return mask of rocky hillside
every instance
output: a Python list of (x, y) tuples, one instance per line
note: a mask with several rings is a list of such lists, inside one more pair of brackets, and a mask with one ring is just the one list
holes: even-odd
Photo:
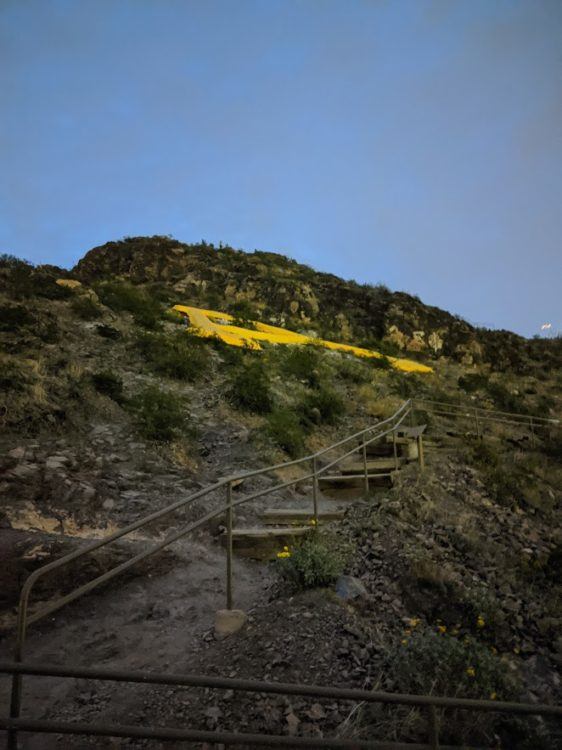
[[(560, 418), (562, 398), (561, 340), (526, 340), (512, 333), (481, 330), (412, 296), (319, 273), (277, 254), (183, 244), (166, 237), (128, 238), (89, 251), (73, 270), (30, 265), (7, 256), (0, 260), (0, 491), (1, 628), (9, 649), (18, 591), (29, 572), (62, 553), (181, 498), (222, 476), (304, 455), (393, 412), (405, 398), (417, 395), (463, 405)], [(560, 700), (560, 667), (562, 663), (560, 585), (561, 433), (553, 428), (533, 436), (517, 427), (488, 426), (483, 440), (467, 422), (419, 413), (418, 418), (428, 424), (427, 470), (423, 476), (410, 464), (393, 487), (375, 493), (370, 503), (351, 505), (343, 522), (318, 535), (310, 554), (312, 570), (326, 553), (361, 585), (354, 599), (339, 600), (328, 576), (310, 592), (287, 582), (276, 565), (237, 559), (236, 604), (252, 612), (247, 627), (227, 641), (214, 641), (211, 628), (215, 610), (224, 604), (224, 563), (220, 523), (210, 524), (153, 561), (35, 630), (28, 649), (37, 660), (51, 661), (53, 652), (70, 662), (165, 670), (174, 666), (232, 675), (420, 692), (455, 692), (472, 697), (502, 697), (549, 702)], [(131, 718), (176, 721), (188, 714), (206, 728), (224, 727), (318, 736), (334, 731), (356, 737), (376, 725), (379, 737), (422, 740), (426, 725), (421, 716), (353, 713), (349, 706), (225, 698), (209, 705), (208, 697), (175, 692), (164, 697), (143, 688), (125, 703)], [(242, 321), (255, 319), (325, 338), (424, 360), (434, 369), (430, 375), (398, 373), (386, 359), (367, 361), (316, 347), (265, 347), (262, 352), (239, 350), (192, 335), (169, 309), (176, 303), (229, 311)], [(169, 530), (201, 515), (224, 500), (212, 495), (44, 585), (35, 596), (33, 607), (96, 575)], [(443, 735), (450, 741), (489, 742), (501, 735), (509, 748), (558, 748), (556, 730), (543, 722), (473, 725), (461, 720)], [(89, 719), (111, 710), (119, 721), (124, 698), (105, 687), (96, 693), (71, 686), (57, 692), (54, 707), (38, 689), (31, 694), (44, 715)], [(310, 503), (309, 485), (270, 494), (271, 503)], [(279, 475), (247, 482), (248, 491), (274, 485)], [(250, 525), (256, 517), (242, 506), (236, 519)], [(292, 468), (280, 476), (300, 477)]]

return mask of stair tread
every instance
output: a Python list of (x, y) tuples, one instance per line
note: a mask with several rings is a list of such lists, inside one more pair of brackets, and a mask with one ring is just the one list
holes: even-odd
[[(394, 469), (405, 463), (405, 459), (398, 457), (395, 462), (394, 456), (389, 458), (369, 459), (367, 461), (367, 471), (378, 469)], [(347, 471), (364, 472), (364, 465), (363, 461), (354, 461), (343, 465), (342, 467), (342, 471)]]
[[(359, 474), (349, 474), (327, 475), (319, 478), (319, 482), (320, 484), (324, 482), (328, 483), (339, 482), (343, 482), (360, 479), (364, 479), (364, 473)], [(377, 479), (383, 477), (388, 477), (392, 476), (393, 472), (386, 472), (368, 475), (368, 479)]]
[[(260, 514), (262, 518), (273, 518), (281, 516), (290, 515), (296, 517), (311, 518), (315, 515), (312, 510), (304, 509), (278, 508), (280, 509), (275, 509), (265, 510)], [(330, 516), (329, 517), (340, 515), (343, 517), (345, 511), (331, 510), (319, 510), (317, 514), (319, 518)]]
[(302, 534), (310, 531), (310, 526), (304, 526), (300, 527), (296, 526), (289, 526), (291, 527), (273, 528), (233, 528), (232, 532), (233, 538), (242, 536), (253, 537), (268, 537), (289, 535)]

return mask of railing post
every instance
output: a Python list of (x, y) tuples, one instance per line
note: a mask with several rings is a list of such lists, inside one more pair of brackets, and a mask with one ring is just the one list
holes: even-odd
[(232, 568), (233, 546), (232, 534), (233, 520), (232, 495), (232, 483), (229, 481), (226, 486), (227, 511), (226, 515), (227, 529), (227, 556), (226, 579), (226, 610), (232, 610), (233, 606), (233, 587), (232, 583), (233, 573)]
[(428, 721), (428, 743), (431, 749), (432, 750), (439, 750), (439, 726), (436, 709), (434, 705), (427, 705)]
[(422, 473), (425, 468), (425, 464), (423, 448), (423, 439), (421, 434), (417, 437), (418, 452), (418, 456), (419, 468)]
[(477, 410), (475, 406), (474, 412), (476, 428), (477, 437), (479, 438), (481, 437), (480, 432), (480, 427)]
[(364, 476), (364, 488), (365, 500), (369, 500), (369, 479), (368, 472), (367, 453), (367, 449), (366, 445), (365, 438), (363, 438), (362, 450), (363, 454)]
[(312, 460), (313, 466), (313, 515), (314, 527), (317, 528), (318, 526), (318, 488), (317, 465), (317, 459), (315, 455)]
[(398, 470), (398, 456), (397, 451), (396, 432), (396, 428), (394, 428), (392, 433), (393, 447), (393, 451), (395, 470)]
[(534, 448), (536, 444), (533, 418), (534, 417), (530, 416), (530, 420), (529, 424), (530, 424), (531, 440), (531, 444)]

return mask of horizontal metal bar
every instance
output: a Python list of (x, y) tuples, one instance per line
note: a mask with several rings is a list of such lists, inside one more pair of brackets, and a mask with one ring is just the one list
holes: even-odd
[(463, 410), (470, 409), (472, 414), (476, 411), (478, 415), (482, 414), (491, 416), (495, 415), (508, 416), (513, 417), (518, 420), (538, 422), (544, 422), (548, 424), (559, 425), (561, 420), (543, 417), (536, 415), (519, 414), (514, 412), (507, 412), (496, 410), (486, 409), (477, 406), (458, 404), (428, 399), (413, 398), (414, 403), (434, 404)]
[(428, 695), (417, 695), (371, 691), (349, 688), (340, 688), (294, 683), (270, 682), (233, 678), (213, 677), (204, 675), (177, 674), (80, 667), (69, 667), (47, 664), (0, 662), (0, 673), (74, 678), (136, 683), (240, 690), (249, 692), (304, 696), (320, 698), (350, 700), (359, 702), (380, 703), (420, 706), (508, 713), (549, 715), (562, 718), (562, 705), (530, 704), (512, 702), (457, 698)]
[[(338, 739), (259, 734), (172, 728), (153, 728), (130, 725), (90, 724), (81, 722), (71, 723), (56, 721), (17, 719), (0, 719), (0, 729), (46, 733), (108, 737), (139, 738), (162, 740), (181, 740), (218, 744), (252, 746), (250, 745), (295, 748), (330, 748), (334, 750), (432, 750), (429, 744), (388, 742), (372, 740)], [(439, 745), (441, 750), (461, 750), (460, 746)]]

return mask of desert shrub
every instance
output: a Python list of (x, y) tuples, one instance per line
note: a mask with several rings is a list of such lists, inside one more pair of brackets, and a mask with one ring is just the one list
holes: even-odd
[(478, 390), (486, 388), (488, 383), (488, 377), (480, 373), (469, 373), (458, 378), (458, 386), (466, 392), (468, 393), (472, 393)]
[(34, 316), (22, 305), (2, 305), (0, 308), (0, 332), (4, 332), (11, 333), (33, 325), (35, 321)]
[(506, 506), (512, 503), (522, 496), (520, 479), (512, 472), (500, 465), (490, 468), (485, 474), (485, 485), (487, 490), (490, 495), (498, 504)]
[(185, 435), (193, 434), (193, 428), (187, 425), (184, 409), (186, 400), (162, 390), (155, 386), (149, 386), (128, 401), (127, 407), (133, 415), (140, 433), (148, 439), (160, 442), (168, 442), (179, 436), (180, 432)]
[(95, 320), (102, 316), (102, 311), (98, 304), (88, 295), (81, 295), (74, 298), (71, 303), (70, 306), (73, 312), (80, 318), (84, 320)]
[[(493, 700), (508, 700), (516, 697), (519, 687), (507, 665), (486, 646), (469, 637), (458, 638), (427, 628), (415, 627), (385, 653), (383, 671), (392, 675), (394, 692), (414, 694), (453, 695), (465, 698)], [(365, 730), (377, 725), (377, 736), (382, 739), (427, 740), (427, 718), (419, 709), (389, 707), (375, 704), (362, 709), (355, 720), (354, 731)], [(490, 745), (496, 730), (502, 720), (494, 714), (478, 714), (449, 710), (441, 727), (440, 736), (445, 743), (474, 743)]]
[(281, 553), (276, 562), (279, 574), (283, 579), (299, 589), (304, 589), (327, 586), (335, 582), (343, 572), (345, 561), (344, 555), (333, 544), (333, 540), (325, 538), (316, 531), (313, 531), (291, 550)]
[(322, 353), (317, 346), (312, 344), (300, 346), (288, 346), (283, 348), (280, 369), (283, 374), (289, 377), (293, 377), (305, 382), (309, 385), (314, 387), (319, 384), (322, 366)]
[(253, 322), (258, 316), (257, 310), (253, 304), (247, 300), (240, 300), (229, 305), (228, 311), (234, 318), (233, 324), (249, 329), (255, 329), (255, 325)]
[(418, 375), (414, 373), (404, 373), (393, 370), (389, 375), (388, 381), (390, 390), (393, 393), (403, 398), (410, 398), (422, 392), (423, 387), (423, 383)]
[(299, 411), (302, 423), (306, 425), (318, 424), (322, 423), (332, 425), (336, 425), (341, 416), (345, 413), (346, 407), (343, 398), (335, 391), (325, 386), (322, 386), (306, 394), (299, 406)]
[(286, 409), (277, 409), (268, 416), (266, 431), (273, 441), (293, 458), (297, 458), (303, 454), (305, 446), (303, 428), (299, 419), (294, 412)]
[(252, 412), (261, 414), (270, 412), (273, 406), (273, 397), (271, 391), (270, 379), (264, 364), (261, 360), (254, 360), (244, 365), (231, 379), (227, 394), (230, 401), (239, 408)]
[(354, 357), (342, 356), (340, 362), (338, 362), (337, 371), (338, 376), (342, 379), (357, 385), (365, 384), (371, 382), (372, 375), (368, 365), (365, 360), (360, 360)]
[(142, 290), (127, 282), (107, 282), (95, 288), (102, 303), (117, 312), (127, 312), (131, 313), (136, 324), (150, 330), (160, 327), (161, 309), (159, 302)]
[(550, 458), (559, 460), (562, 459), (562, 429), (560, 428), (556, 430), (552, 429), (544, 438), (542, 446), (542, 451)]
[(123, 383), (120, 377), (109, 371), (102, 371), (97, 373), (93, 373), (91, 377), (93, 385), (98, 392), (108, 396), (110, 398), (118, 403), (124, 402)]
[(178, 331), (172, 335), (162, 334), (146, 334), (140, 337), (139, 346), (145, 358), (155, 372), (168, 377), (194, 382), (201, 378), (210, 368), (210, 355), (204, 340), (185, 331)]
[(492, 653), (488, 647), (471, 637), (457, 638), (446, 633), (442, 634), (430, 628), (416, 628), (388, 654), (388, 662), (392, 667), (392, 673), (397, 683), (398, 692), (421, 694), (430, 693), (441, 695), (453, 694), (468, 698), (479, 698), (488, 699), (492, 696), (506, 700), (513, 696), (515, 687), (504, 664)]
[(117, 329), (109, 325), (101, 324), (96, 326), (96, 330), (99, 335), (104, 338), (114, 340), (121, 338), (121, 332)]
[(487, 387), (487, 392), (494, 402), (495, 406), (501, 411), (524, 414), (528, 412), (527, 407), (522, 398), (513, 394), (502, 384), (498, 382), (488, 382)]
[(372, 368), (377, 369), (385, 370), (389, 370), (393, 369), (393, 365), (388, 356), (384, 355), (380, 357), (372, 357), (367, 360)]
[(500, 462), (499, 454), (487, 443), (482, 440), (475, 442), (472, 448), (471, 455), (472, 461), (480, 465), (488, 467), (497, 467)]

